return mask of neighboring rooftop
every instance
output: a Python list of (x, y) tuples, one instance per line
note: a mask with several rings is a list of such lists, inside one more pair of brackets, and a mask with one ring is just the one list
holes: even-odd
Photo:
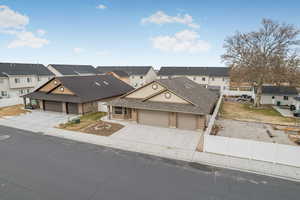
[(4, 77), (16, 75), (28, 75), (47, 76), (54, 76), (54, 74), (43, 65), (41, 64), (20, 63), (19, 63), (0, 63), (0, 77)]
[(229, 76), (229, 68), (227, 67), (161, 67), (161, 68), (158, 73), (158, 76), (166, 76), (181, 75), (196, 76), (194, 75), (203, 76), (201, 75), (209, 76), (220, 77), (220, 76), (224, 77), (225, 76)]
[(100, 73), (104, 73), (116, 71), (122, 71), (126, 72), (129, 76), (132, 75), (144, 75), (148, 73), (148, 71), (153, 67), (149, 66), (98, 66), (97, 69)]
[(146, 101), (143, 99), (138, 99), (126, 98), (126, 95), (120, 98), (114, 100), (108, 103), (108, 104), (116, 106), (125, 106), (131, 108), (144, 109), (165, 111), (178, 112), (198, 114), (210, 114), (218, 98), (218, 95), (206, 88), (185, 77), (177, 77), (179, 78), (166, 79), (162, 79), (154, 81), (158, 83), (168, 90), (169, 90), (176, 95), (182, 98), (191, 103), (192, 104), (172, 103), (166, 103), (160, 102)]
[(76, 96), (70, 95), (45, 93), (43, 92), (38, 92), (39, 88), (32, 93), (25, 95), (27, 97), (35, 99), (42, 99), (46, 98), (50, 99), (54, 101), (56, 100), (60, 101), (64, 99), (64, 98), (68, 98), (68, 102), (80, 103), (92, 101), (109, 98), (122, 95), (134, 89), (131, 86), (120, 80), (111, 75), (91, 75), (89, 76), (72, 76), (56, 77), (50, 80), (56, 79), (60, 81), (62, 85), (72, 91)]
[(124, 71), (118, 70), (114, 70), (113, 73), (114, 73), (120, 77), (129, 77), (128, 73), (127, 73)]
[(296, 87), (288, 86), (262, 86), (262, 94), (279, 95), (298, 95), (298, 91), (297, 91)]
[(91, 65), (73, 65), (55, 64), (49, 64), (48, 67), (51, 66), (62, 75), (65, 76), (81, 75), (85, 75), (89, 74), (90, 75), (94, 75), (98, 74), (98, 72), (95, 67), (94, 67)]

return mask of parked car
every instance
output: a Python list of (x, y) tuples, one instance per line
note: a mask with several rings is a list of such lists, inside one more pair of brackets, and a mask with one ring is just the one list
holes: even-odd
[(300, 109), (296, 110), (295, 111), (294, 109), (293, 114), (295, 117), (300, 117)]

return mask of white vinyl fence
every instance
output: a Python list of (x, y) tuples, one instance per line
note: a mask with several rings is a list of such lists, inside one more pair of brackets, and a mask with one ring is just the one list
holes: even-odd
[(226, 89), (222, 91), (222, 95), (231, 96), (236, 96), (247, 95), (253, 97), (251, 98), (255, 98), (255, 94), (253, 90), (249, 91), (237, 90), (232, 90)]
[(300, 167), (300, 161), (299, 157), (300, 153), (300, 147), (296, 146), (262, 142), (250, 140), (225, 137), (222, 136), (204, 135), (204, 152), (220, 154), (236, 157), (270, 162), (298, 167)]
[(19, 104), (23, 104), (23, 99), (19, 97), (13, 97), (11, 98), (6, 98), (0, 99), (0, 107), (5, 107)]

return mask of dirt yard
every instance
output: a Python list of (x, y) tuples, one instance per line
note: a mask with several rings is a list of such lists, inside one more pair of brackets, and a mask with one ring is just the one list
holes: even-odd
[(0, 108), (0, 117), (13, 116), (24, 114), (31, 111), (25, 110), (24, 111), (24, 106), (21, 104), (19, 105), (17, 105), (5, 107)]
[(67, 130), (75, 131), (92, 134), (103, 136), (109, 136), (124, 127), (125, 126), (116, 123), (112, 123), (103, 121), (100, 119), (106, 115), (106, 114), (102, 112), (96, 112), (98, 113), (93, 113), (85, 115), (81, 117), (80, 118), (80, 123), (70, 122), (63, 124), (61, 124), (57, 127), (59, 128)]
[(281, 116), (280, 113), (279, 113), (270, 106), (266, 106), (261, 108), (254, 108), (251, 104), (245, 103), (236, 102), (228, 101), (223, 101), (223, 103), (221, 106), (220, 113), (220, 117), (224, 119), (230, 119), (249, 122), (256, 122), (273, 124), (288, 125), (294, 125), (298, 123), (299, 123), (296, 118), (286, 117)]

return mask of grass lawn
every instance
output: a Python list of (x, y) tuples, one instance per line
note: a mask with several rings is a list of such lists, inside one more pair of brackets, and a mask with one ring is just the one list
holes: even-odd
[(120, 130), (124, 126), (119, 124), (107, 122), (102, 121), (101, 118), (105, 116), (107, 114), (103, 112), (97, 112), (95, 113), (87, 114), (80, 117), (80, 123), (68, 122), (64, 124), (61, 124), (57, 127), (59, 128), (67, 130), (75, 131), (93, 134), (104, 136), (108, 136), (111, 135), (118, 130)]
[(270, 106), (265, 106), (260, 108), (256, 108), (251, 105), (253, 104), (239, 103), (240, 102), (223, 101), (222, 105), (220, 109), (220, 116), (223, 118), (227, 119), (231, 119), (245, 121), (258, 122), (274, 124), (291, 125), (295, 125), (296, 121), (295, 118), (285, 117), (281, 116), (280, 113), (275, 110)]
[(0, 108), (0, 117), (10, 116), (14, 116), (27, 113), (27, 112), (31, 112), (29, 111), (24, 109), (24, 107), (21, 103), (20, 105), (17, 105), (5, 107)]

